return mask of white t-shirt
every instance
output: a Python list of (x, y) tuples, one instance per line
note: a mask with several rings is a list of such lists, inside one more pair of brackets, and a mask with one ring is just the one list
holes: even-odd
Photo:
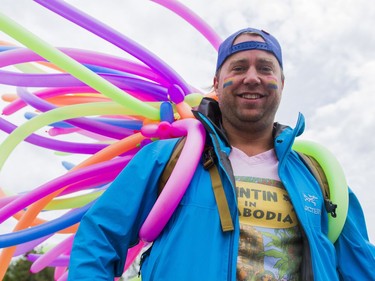
[(240, 239), (237, 266), (237, 281), (260, 280), (300, 280), (300, 268), (302, 252), (302, 242), (297, 218), (287, 193), (278, 175), (278, 160), (273, 149), (257, 155), (250, 157), (237, 148), (233, 148), (229, 158), (231, 162), (235, 176), (240, 220)]

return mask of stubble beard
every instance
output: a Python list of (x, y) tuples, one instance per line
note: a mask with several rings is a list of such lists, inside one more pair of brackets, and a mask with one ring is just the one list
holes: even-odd
[(230, 127), (234, 130), (240, 133), (245, 134), (258, 134), (268, 129), (273, 126), (274, 121), (277, 109), (277, 108), (273, 109), (272, 113), (263, 112), (259, 112), (255, 114), (244, 114), (237, 110), (226, 107), (222, 108), (222, 114), (224, 129)]

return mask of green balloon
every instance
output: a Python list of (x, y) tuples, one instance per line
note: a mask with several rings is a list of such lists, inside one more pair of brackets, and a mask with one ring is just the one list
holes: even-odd
[(348, 186), (343, 169), (333, 153), (323, 146), (315, 142), (304, 140), (296, 140), (292, 148), (297, 151), (313, 157), (321, 166), (326, 176), (328, 183), (330, 194), (330, 198), (333, 202), (337, 202), (337, 210), (336, 208), (337, 217), (328, 216), (328, 238), (333, 242), (335, 242), (339, 236), (345, 223), (347, 215), (349, 202)]
[(89, 203), (96, 199), (102, 195), (104, 191), (100, 190), (101, 191), (97, 191), (82, 195), (61, 199), (56, 199), (52, 200), (49, 204), (48, 203), (44, 209), (45, 210), (60, 210), (73, 209), (78, 208), (84, 206)]

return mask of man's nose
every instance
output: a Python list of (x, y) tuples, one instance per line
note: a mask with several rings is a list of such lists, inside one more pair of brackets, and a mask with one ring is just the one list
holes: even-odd
[(243, 81), (244, 84), (255, 85), (261, 84), (260, 83), (261, 81), (258, 73), (255, 67), (250, 67), (246, 73), (245, 74)]

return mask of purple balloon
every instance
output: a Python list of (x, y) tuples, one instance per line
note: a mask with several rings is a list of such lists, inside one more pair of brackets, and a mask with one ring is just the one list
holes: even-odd
[[(50, 262), (48, 265), (48, 266), (59, 267), (65, 267), (69, 265), (70, 256), (68, 255), (61, 255), (63, 256), (59, 256), (59, 257), (52, 260)], [(28, 260), (32, 262), (34, 262), (36, 261), (44, 255), (36, 254), (28, 254), (27, 257)]]
[(52, 236), (54, 235), (52, 234), (45, 236), (34, 240), (17, 245), (16, 249), (13, 255), (15, 257), (22, 255), (32, 250), (37, 246), (39, 245)]

